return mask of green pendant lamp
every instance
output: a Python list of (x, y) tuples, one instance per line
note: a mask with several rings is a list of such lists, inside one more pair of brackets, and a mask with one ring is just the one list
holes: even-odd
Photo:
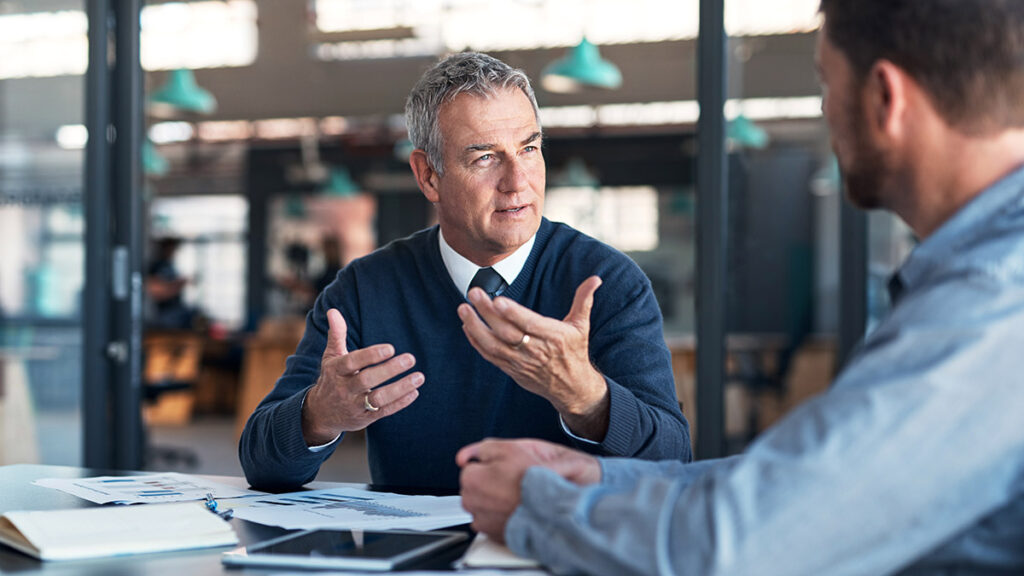
[(215, 97), (208, 91), (200, 87), (196, 82), (193, 71), (188, 69), (176, 69), (169, 73), (166, 84), (154, 92), (150, 97), (150, 103), (162, 105), (181, 111), (203, 114), (209, 114), (215, 111), (217, 106)]
[(583, 159), (575, 155), (569, 159), (563, 169), (552, 176), (551, 187), (592, 188), (596, 189), (600, 187), (600, 181), (588, 167)]
[(347, 168), (340, 166), (331, 168), (330, 175), (326, 184), (320, 191), (321, 195), (338, 198), (351, 197), (355, 196), (360, 192), (360, 188), (351, 177)]
[(153, 143), (147, 137), (143, 143), (141, 151), (141, 161), (144, 174), (150, 176), (163, 176), (169, 171), (169, 163), (156, 149)]
[(576, 92), (587, 87), (607, 89), (616, 89), (622, 86), (622, 76), (618, 67), (601, 57), (598, 47), (584, 37), (580, 43), (571, 49), (566, 56), (551, 63), (542, 70), (541, 85), (550, 92), (563, 93)]
[(740, 148), (745, 148), (762, 149), (766, 148), (770, 140), (767, 132), (744, 115), (740, 114), (735, 118), (728, 122), (726, 131), (727, 139), (736, 146)]

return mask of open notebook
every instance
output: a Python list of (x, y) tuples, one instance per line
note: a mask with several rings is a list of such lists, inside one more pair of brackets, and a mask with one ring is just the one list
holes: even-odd
[(238, 544), (238, 539), (230, 524), (207, 510), (204, 504), (191, 502), (134, 506), (108, 506), (67, 510), (23, 511), (8, 512), (0, 516), (0, 542), (41, 560), (71, 560), (231, 545)]

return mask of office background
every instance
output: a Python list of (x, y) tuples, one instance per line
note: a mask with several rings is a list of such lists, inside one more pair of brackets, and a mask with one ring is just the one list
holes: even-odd
[[(473, 0), (208, 0), (191, 2), (70, 0), (0, 1), (0, 463), (37, 463), (238, 473), (234, 447), (240, 424), (272, 382), (301, 333), (301, 320), (320, 278), (337, 266), (434, 222), (434, 213), (411, 179), (402, 110), (405, 96), (422, 71), (440, 55), (463, 48), (488, 52), (527, 72), (535, 84), (545, 133), (548, 176), (547, 217), (569, 223), (627, 252), (649, 275), (661, 306), (679, 393), (702, 457), (738, 451), (769, 423), (826, 386), (850, 346), (885, 308), (884, 281), (913, 245), (908, 230), (889, 216), (857, 214), (842, 201), (813, 66), (817, 0), (636, 0), (523, 0), (498, 6)], [(152, 271), (168, 238), (177, 246), (164, 263), (184, 282), (177, 321), (161, 321)], [(366, 481), (358, 434), (320, 479)], [(567, 58), (590, 50), (607, 68), (565, 93)], [(723, 21), (727, 39), (699, 33)]]

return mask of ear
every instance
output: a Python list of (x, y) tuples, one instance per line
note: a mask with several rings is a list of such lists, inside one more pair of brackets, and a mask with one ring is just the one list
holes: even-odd
[(410, 155), (409, 160), (410, 165), (419, 188), (426, 198), (432, 203), (439, 202), (438, 183), (439, 176), (430, 164), (426, 152), (421, 149), (414, 149)]
[(913, 79), (902, 68), (887, 60), (879, 60), (872, 67), (864, 87), (866, 112), (865, 119), (869, 124), (871, 129), (878, 132), (882, 137), (890, 139), (901, 139), (906, 132), (910, 107), (907, 102), (912, 96)]

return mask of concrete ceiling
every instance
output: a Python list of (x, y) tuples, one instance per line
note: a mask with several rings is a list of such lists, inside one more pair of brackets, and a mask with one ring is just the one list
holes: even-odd
[[(320, 61), (312, 58), (305, 2), (259, 0), (259, 54), (254, 64), (246, 67), (197, 70), (197, 81), (216, 96), (219, 110), (207, 119), (224, 120), (311, 116), (354, 116), (400, 113), (410, 87), (435, 58), (407, 58), (355, 61)], [(556, 95), (537, 90), (541, 106), (685, 100), (696, 99), (696, 66), (694, 40), (602, 46), (602, 54), (621, 68), (624, 79), (623, 88), (615, 91), (594, 91), (571, 95)], [(806, 96), (820, 94), (813, 68), (814, 33), (733, 39), (729, 47), (731, 96), (756, 97)], [(59, 125), (83, 123), (83, 76), (0, 80), (0, 132), (14, 132), (27, 139), (50, 138)], [(497, 57), (525, 70), (535, 81), (544, 65), (565, 53), (563, 49), (536, 50), (492, 53)], [(166, 72), (147, 73), (146, 89), (153, 89), (163, 82)]]

